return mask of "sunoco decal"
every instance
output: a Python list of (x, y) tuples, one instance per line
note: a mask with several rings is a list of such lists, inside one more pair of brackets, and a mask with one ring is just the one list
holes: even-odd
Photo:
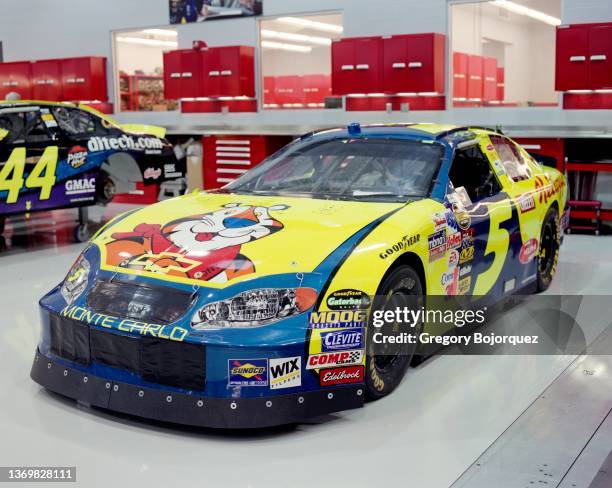
[(228, 382), (229, 386), (268, 386), (268, 359), (250, 359), (246, 360), (238, 359), (228, 359)]

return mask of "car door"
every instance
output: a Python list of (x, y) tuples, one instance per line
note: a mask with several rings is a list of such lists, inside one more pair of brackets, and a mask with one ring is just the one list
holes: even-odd
[(447, 241), (449, 249), (449, 267), (446, 290), (448, 294), (459, 294), (488, 295), (492, 298), (498, 298), (517, 289), (517, 278), (513, 258), (520, 235), (518, 216), (515, 208), (505, 189), (501, 173), (494, 165), (494, 160), (488, 150), (491, 141), (482, 136), (476, 139), (459, 144), (454, 153), (449, 175), (449, 190), (447, 194), (447, 203), (453, 211), (447, 213)]
[(53, 137), (41, 116), (40, 107), (31, 106), (15, 108), (2, 112), (2, 124), (11, 124), (10, 138), (5, 138), (6, 145), (4, 151), (0, 173), (0, 212), (11, 213), (40, 209), (43, 201), (42, 207), (48, 207), (51, 197), (52, 190), (56, 180), (57, 150)]

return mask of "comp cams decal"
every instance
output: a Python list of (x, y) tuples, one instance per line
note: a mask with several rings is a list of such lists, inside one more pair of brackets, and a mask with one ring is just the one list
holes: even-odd
[(340, 366), (357, 365), (363, 363), (364, 351), (362, 350), (354, 350), (350, 351), (344, 351), (323, 353), (311, 355), (308, 357), (306, 369), (316, 369)]

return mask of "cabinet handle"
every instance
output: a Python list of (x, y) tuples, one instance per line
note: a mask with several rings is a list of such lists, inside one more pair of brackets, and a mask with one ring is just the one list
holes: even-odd
[(11, 81), (10, 84), (12, 86), (18, 86), (19, 84), (19, 82), (15, 81)]
[(181, 74), (179, 73), (171, 73), (170, 76), (170, 78), (180, 78)]
[(454, 73), (454, 78), (463, 79), (465, 78), (465, 74), (459, 73)]
[(356, 67), (357, 70), (365, 70), (369, 69), (369, 65), (367, 64), (357, 64)]
[(579, 55), (581, 56), (571, 56), (569, 59), (570, 62), (583, 62), (587, 59), (585, 58), (587, 57)]
[(395, 69), (402, 69), (406, 67), (406, 63), (402, 62), (395, 62), (392, 64), (392, 68)]
[(55, 83), (56, 82), (52, 79), (48, 79), (47, 81), (46, 79), (46, 84), (51, 85)]
[(341, 70), (353, 70), (354, 68), (354, 66), (352, 65), (342, 65), (341, 68)]
[(472, 80), (481, 80), (481, 76), (473, 75), (471, 75), (470, 78)]
[(409, 62), (408, 67), (411, 68), (421, 68), (422, 66), (422, 62), (418, 62), (419, 61), (415, 62)]
[(85, 83), (85, 79), (83, 78), (78, 78), (74, 81), (77, 81), (75, 82), (81, 84)]
[(65, 80), (67, 84), (73, 84), (75, 83), (75, 79), (74, 78), (70, 78)]
[(190, 72), (183, 72), (181, 76), (184, 78), (190, 78), (192, 77), (192, 73)]
[(221, 75), (224, 76), (228, 76), (232, 75), (232, 71), (230, 70), (223, 70), (222, 72), (221, 70)]
[(10, 82), (6, 81), (1, 84), (4, 86), (10, 86)]
[(601, 54), (599, 55), (591, 55), (590, 58), (591, 61), (605, 61), (607, 58), (605, 54)]
[(485, 81), (487, 81), (491, 82), (491, 81), (495, 82), (496, 80), (496, 78), (492, 77), (485, 77)]
[(219, 76), (220, 74), (220, 72), (216, 70), (212, 71), (209, 71), (209, 76)]
[(38, 85), (42, 85), (46, 84), (46, 81), (44, 80), (36, 80), (36, 84)]

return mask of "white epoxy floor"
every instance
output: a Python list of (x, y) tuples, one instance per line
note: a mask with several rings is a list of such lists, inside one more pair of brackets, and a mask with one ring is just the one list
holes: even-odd
[[(309, 486), (370, 487), (377, 485), (448, 488), (573, 361), (574, 356), (437, 356), (412, 371), (394, 394), (363, 409), (329, 416), (324, 422), (252, 433), (235, 433), (181, 429), (79, 407), (73, 402), (46, 392), (28, 378), (38, 335), (37, 299), (60, 280), (83, 246), (68, 245), (0, 254), (0, 438), (0, 465), (40, 465), (77, 466), (78, 485), (90, 487), (127, 486), (179, 486), (264, 488)], [(552, 293), (612, 294), (612, 237), (571, 236), (567, 237), (561, 253), (558, 275)], [(591, 339), (598, 335), (601, 323), (586, 333)]]

